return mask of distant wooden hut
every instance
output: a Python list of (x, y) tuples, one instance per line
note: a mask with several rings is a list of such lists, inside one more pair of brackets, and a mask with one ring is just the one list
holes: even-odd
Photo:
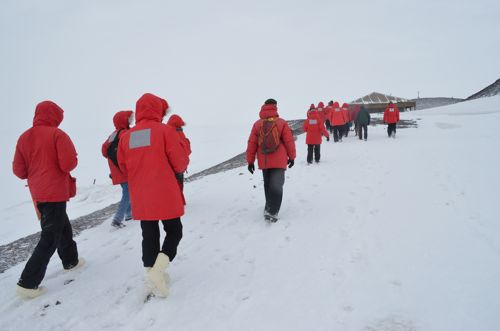
[(362, 105), (371, 113), (383, 112), (391, 100), (401, 111), (416, 110), (416, 102), (414, 101), (402, 98), (391, 96), (376, 92), (374, 92), (361, 98), (355, 100), (349, 103), (349, 105), (361, 106)]

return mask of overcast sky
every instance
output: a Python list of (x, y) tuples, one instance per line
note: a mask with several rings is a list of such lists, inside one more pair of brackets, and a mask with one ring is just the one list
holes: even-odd
[(254, 0), (250, 1), (80, 0), (2, 0), (0, 15), (0, 94), (3, 112), (16, 115), (2, 122), (0, 129), (8, 148), (7, 153), (2, 149), (2, 172), (9, 171), (15, 141), (20, 133), (30, 126), (35, 105), (41, 100), (52, 99), (66, 110), (65, 124), (109, 131), (109, 122), (102, 122), (119, 109), (133, 108), (137, 98), (145, 92), (153, 92), (165, 97), (173, 107), (194, 125), (220, 118), (234, 122), (251, 124), (264, 100), (272, 96), (278, 100), (282, 117), (301, 118), (311, 102), (335, 100), (348, 102), (374, 91), (407, 98), (437, 96), (467, 97), (500, 78), (500, 0), (455, 1), (449, 0), (320, 1), (316, 0), (293, 1)]

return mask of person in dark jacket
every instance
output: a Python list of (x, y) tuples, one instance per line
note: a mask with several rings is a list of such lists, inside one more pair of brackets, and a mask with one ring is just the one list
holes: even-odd
[(356, 122), (358, 126), (358, 131), (359, 139), (362, 140), (362, 134), (364, 130), (364, 140), (367, 141), (367, 135), (368, 137), (367, 129), (371, 119), (370, 114), (366, 109), (364, 106), (361, 106), (356, 118)]
[[(248, 170), (252, 175), (256, 169), (254, 163), (257, 155), (259, 169), (262, 169), (266, 202), (264, 210), (264, 218), (271, 222), (276, 222), (282, 201), (283, 191), (283, 187), (285, 179), (285, 169), (293, 166), (296, 155), (295, 142), (292, 132), (287, 123), (284, 119), (279, 118), (276, 99), (267, 99), (259, 112), (260, 119), (255, 122), (252, 128), (248, 141), (246, 153), (246, 157), (248, 165)], [(274, 145), (278, 147), (272, 152), (265, 151), (265, 144), (260, 139), (265, 127), (270, 127), (268, 133), (268, 137), (274, 137), (274, 133), (277, 131), (276, 137), (279, 141)]]
[(133, 121), (133, 111), (118, 111), (113, 118), (115, 129), (102, 145), (101, 151), (103, 156), (107, 159), (113, 185), (120, 185), (122, 189), (122, 196), (112, 221), (111, 225), (116, 228), (120, 228), (124, 227), (123, 220), (128, 221), (132, 219), (131, 209), (127, 177), (122, 173), (118, 166), (108, 155), (108, 149), (115, 139), (120, 139), (130, 128), (130, 126)]
[(61, 260), (64, 269), (69, 270), (83, 264), (84, 260), (78, 256), (77, 246), (73, 238), (72, 228), (66, 212), (66, 204), (68, 200), (76, 195), (76, 179), (72, 177), (70, 173), (77, 165), (77, 154), (74, 146), (68, 135), (58, 128), (63, 119), (63, 111), (58, 105), (51, 101), (43, 101), (37, 105), (33, 122), (33, 127), (29, 129), (20, 136), (17, 143), (13, 164), (13, 173), (21, 179), (27, 179), (29, 189), (36, 208), (40, 215), (41, 235), (39, 241), (25, 267), (17, 284), (16, 291), (19, 296), (27, 298), (34, 298), (45, 292), (44, 288), (39, 286), (44, 277), (48, 263), (56, 250)]

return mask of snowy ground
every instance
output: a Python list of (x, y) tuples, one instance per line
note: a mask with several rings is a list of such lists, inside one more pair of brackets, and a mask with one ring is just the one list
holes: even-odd
[[(339, 144), (323, 143), (321, 164), (306, 166), (305, 136), (299, 136), (297, 143), (298, 156), (296, 166), (287, 172), (283, 205), (278, 223), (270, 225), (262, 220), (263, 191), (260, 173), (250, 175), (244, 167), (186, 184), (187, 212), (184, 218), (184, 236), (178, 256), (168, 269), (172, 280), (170, 297), (165, 300), (155, 298), (145, 304), (139, 223), (131, 221), (125, 229), (111, 232), (108, 222), (77, 237), (80, 253), (89, 261), (85, 267), (72, 273), (63, 273), (57, 257), (52, 258), (43, 284), (49, 293), (37, 299), (27, 301), (16, 298), (14, 287), (23, 265), (16, 266), (0, 275), (0, 330), (57, 330), (360, 330), (368, 331), (397, 330), (500, 330), (500, 318), (497, 312), (500, 302), (500, 209), (499, 140), (496, 126), (500, 119), (500, 96), (424, 111), (405, 113), (401, 117), (420, 118), (419, 127), (399, 130), (397, 139), (388, 139), (384, 127), (370, 127), (368, 143), (351, 137)], [(116, 192), (110, 192), (109, 205), (117, 197)]]

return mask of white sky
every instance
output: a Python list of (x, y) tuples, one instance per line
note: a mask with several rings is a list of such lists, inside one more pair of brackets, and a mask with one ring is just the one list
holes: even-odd
[(66, 110), (62, 127), (92, 128), (99, 135), (109, 132), (112, 114), (120, 109), (133, 108), (138, 97), (146, 91), (162, 95), (187, 122), (196, 126), (222, 119), (239, 125), (253, 122), (264, 99), (272, 97), (278, 100), (281, 115), (289, 119), (302, 117), (310, 102), (334, 100), (349, 101), (374, 91), (407, 98), (431, 96), (467, 97), (500, 78), (500, 0), (452, 1), (448, 0), (396, 1), (281, 1), (263, 0), (247, 1), (75, 0), (3, 0), (0, 12), (0, 96), (4, 113), (10, 116), (0, 126), (7, 149), (2, 148), (2, 172), (10, 174), (10, 165), (16, 139), (31, 123), (35, 104), (49, 98)]

